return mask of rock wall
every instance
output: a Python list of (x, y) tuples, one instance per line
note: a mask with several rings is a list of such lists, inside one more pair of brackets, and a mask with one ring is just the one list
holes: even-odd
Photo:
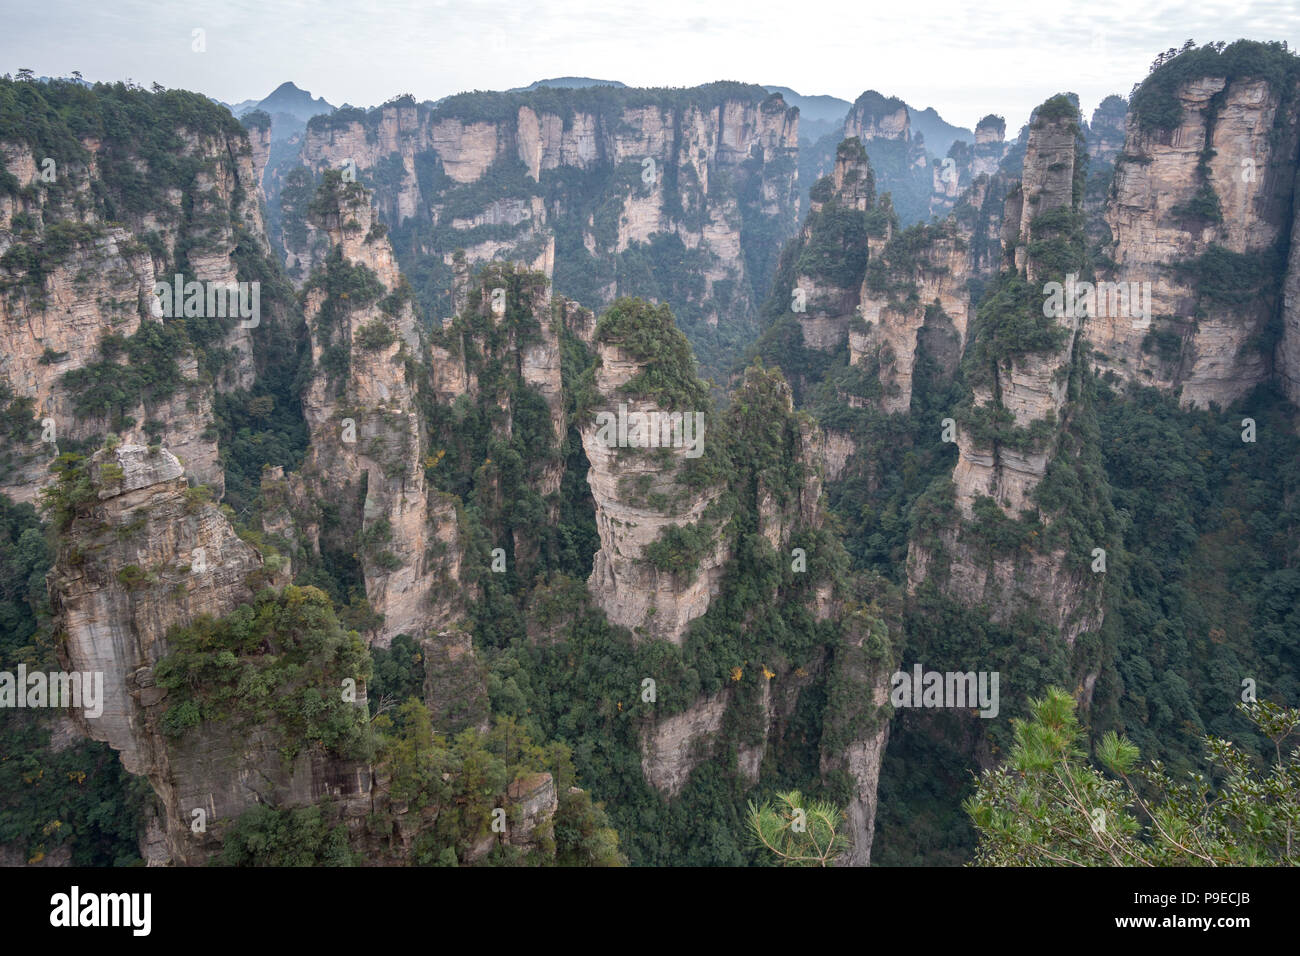
[[(183, 255), (182, 281), (224, 284), (241, 280), (239, 242), (251, 243), (253, 255), (270, 254), (258, 200), (258, 174), (248, 137), (236, 126), (220, 133), (198, 133), (181, 126), (173, 158), (178, 165), (193, 164), (193, 179), (162, 192), (160, 202), (141, 212), (121, 195), (132, 186), (121, 178), (124, 158), (147, 176), (164, 176), (128, 149), (84, 137), (80, 160), (49, 167), (28, 143), (0, 142), (0, 159), (20, 188), (0, 195), (0, 254), (8, 254), (0, 275), (0, 393), (30, 401), (35, 420), (44, 424), (25, 440), (15, 438), (8, 469), (0, 467), (0, 490), (19, 501), (35, 501), (60, 441), (85, 441), (112, 431), (117, 422), (126, 440), (165, 443), (183, 462), (188, 476), (222, 494), (224, 478), (210, 424), (214, 392), (247, 387), (256, 375), (257, 325), (236, 318), (215, 320), (225, 324), (214, 348), (228, 351), (219, 371), (200, 371), (199, 357), (189, 351), (176, 357), (181, 383), (165, 398), (143, 393), (111, 408), (80, 409), (65, 376), (102, 360), (101, 340), (108, 335), (130, 338), (144, 322), (161, 321), (152, 310), (154, 282), (173, 282)], [(260, 322), (276, 321), (269, 307)]]
[[(1282, 329), (1277, 351), (1276, 365), (1279, 382), (1284, 393), (1292, 403), (1300, 405), (1300, 204), (1296, 204), (1295, 216), (1291, 229), (1291, 245), (1286, 277), (1283, 289)], [(1300, 168), (1297, 172), (1296, 194), (1300, 196)]]
[[(621, 405), (626, 416), (667, 412), (652, 401), (625, 394), (622, 388), (649, 363), (635, 359), (616, 344), (600, 343), (595, 383), (601, 400), (579, 424), (589, 467), (588, 480), (596, 507), (596, 521), (601, 543), (588, 584), (595, 600), (612, 623), (677, 644), (682, 643), (688, 623), (706, 612), (712, 597), (718, 592), (729, 549), (713, 529), (715, 545), (703, 555), (693, 577), (659, 570), (643, 554), (671, 526), (698, 526), (722, 489), (691, 490), (678, 477), (687, 460), (687, 447), (660, 448), (612, 447), (604, 440), (596, 416), (603, 412), (618, 417)], [(702, 435), (705, 450), (711, 437)]]
[[(832, 613), (838, 618), (848, 618), (842, 646), (836, 648), (832, 669), (832, 681), (849, 683), (858, 699), (851, 703), (865, 719), (858, 720), (842, 746), (834, 732), (836, 714), (828, 714), (820, 761), (820, 771), (823, 777), (833, 771), (844, 771), (852, 782), (852, 796), (845, 810), (845, 826), (853, 847), (838, 863), (845, 866), (869, 866), (874, 838), (880, 771), (889, 735), (889, 678), (893, 661), (872, 659), (866, 648), (874, 630), (881, 629), (880, 621), (856, 609), (846, 608), (843, 601), (835, 600)], [(901, 634), (901, 621), (895, 619), (893, 626)], [(836, 746), (828, 746), (827, 735), (835, 741)]]
[[(831, 352), (843, 347), (851, 319), (857, 313), (860, 302), (860, 279), (856, 275), (849, 279), (829, 276), (822, 267), (830, 264), (815, 255), (811, 257), (801, 254), (796, 261), (793, 295), (801, 298), (790, 303), (800, 324), (803, 341), (807, 348)], [(829, 181), (823, 180), (812, 192), (810, 212), (799, 237), (799, 251), (805, 250), (813, 243), (819, 250), (826, 241), (823, 236), (836, 228), (837, 218), (824, 223), (823, 218), (837, 216), (841, 210), (862, 213), (872, 212), (876, 205), (874, 174), (861, 140), (850, 138), (839, 144)], [(867, 248), (860, 247), (860, 239), (850, 239), (855, 248), (835, 248), (832, 241), (833, 255), (859, 255), (864, 261), (869, 251), (879, 251), (890, 236), (893, 224), (887, 217), (881, 230), (866, 239)]]
[[(990, 382), (973, 386), (975, 407), (999, 408), (1013, 414), (1015, 427), (1027, 429), (1038, 423), (1059, 423), (1067, 396), (1068, 373), (1082, 319), (1076, 310), (1063, 309), (1053, 320), (1063, 331), (1059, 347), (1050, 351), (1031, 352), (1000, 362)], [(1032, 284), (1044, 269), (1029, 250), (1037, 237), (1035, 221), (1057, 211), (1071, 209), (1077, 126), (1077, 119), (1062, 117), (1032, 121), (1025, 161), (1016, 233), (1020, 238), (1014, 249), (1014, 264)], [(1004, 444), (989, 445), (977, 439), (970, 429), (960, 429), (957, 438), (959, 459), (953, 473), (959, 509), (969, 519), (975, 498), (986, 495), (992, 497), (1011, 516), (1031, 506), (1031, 494), (1045, 473), (1050, 456), (1050, 442), (1036, 442), (1026, 449)]]
[[(1101, 277), (1108, 281), (1150, 287), (1151, 324), (1135, 318), (1112, 298), (1100, 303), (1088, 326), (1099, 368), (1125, 380), (1180, 391), (1184, 405), (1226, 405), (1272, 377), (1275, 359), (1283, 384), (1294, 375), (1293, 345), (1287, 344), (1275, 356), (1255, 344), (1265, 333), (1285, 294), (1281, 268), (1256, 289), (1217, 294), (1210, 285), (1224, 277), (1196, 264), (1212, 247), (1245, 257), (1250, 264), (1267, 263), (1291, 231), (1297, 149), (1297, 107), (1293, 96), (1281, 107), (1283, 92), (1262, 79), (1208, 76), (1183, 82), (1176, 91), (1183, 118), (1174, 129), (1145, 129), (1136, 114), (1128, 116), (1123, 151), (1116, 160), (1113, 192), (1104, 216), (1114, 239), (1109, 255), (1115, 264)], [(1244, 265), (1229, 266), (1227, 271), (1239, 274)]]
[[(1005, 624), (1027, 607), (1049, 619), (1070, 646), (1080, 633), (1101, 627), (1100, 576), (1081, 573), (1062, 550), (1039, 545), (1014, 554), (992, 554), (970, 532), (979, 499), (989, 497), (1009, 520), (1029, 511), (1050, 526), (1055, 516), (1041, 513), (1034, 495), (1054, 457), (1067, 447), (1073, 456), (1080, 454), (1079, 441), (1068, 429), (1077, 410), (1071, 405), (1071, 380), (1076, 361), (1076, 344), (1085, 318), (1079, 310), (1061, 308), (1046, 316), (1044, 282), (1060, 268), (1060, 249), (1069, 249), (1083, 227), (1073, 223), (1084, 198), (1073, 190), (1079, 132), (1078, 115), (1070, 116), (1066, 97), (1055, 97), (1036, 110), (1029, 126), (1021, 186), (1008, 198), (1003, 231), (1005, 259), (1014, 271), (999, 278), (1003, 291), (1021, 295), (1028, 320), (1056, 330), (1055, 345), (1034, 350), (1018, 348), (1006, 354), (995, 354), (989, 368), (976, 367), (985, 359), (973, 359), (967, 374), (972, 387), (971, 417), (957, 429), (958, 459), (952, 473), (955, 511), (952, 522), (927, 543), (915, 537), (908, 548), (908, 587), (912, 592), (926, 580), (934, 580), (942, 594), (968, 607), (987, 607), (992, 621)], [(1002, 420), (1017, 436), (989, 429), (988, 422)], [(989, 314), (985, 322), (1001, 322), (1001, 314)]]
[[(154, 684), (153, 668), (168, 651), (166, 631), (204, 616), (223, 617), (248, 601), (261, 583), (286, 584), (286, 578), (266, 567), (259, 553), (239, 539), (216, 505), (185, 495), (188, 487), (181, 464), (168, 450), (127, 444), (95, 454), (89, 466), (97, 497), (65, 529), (48, 584), (60, 634), (60, 654), (67, 669), (104, 675), (104, 708), (97, 719), (72, 710), (84, 733), (117, 749), (127, 770), (147, 777), (159, 799), (167, 858), (178, 864), (202, 863), (214, 846), (204, 834), (192, 832), (193, 810), (202, 809), (213, 828), (258, 802), (304, 807), (328, 796), (365, 805), (370, 773), (366, 766), (336, 759), (308, 745), (290, 767), (280, 758), (283, 741), (267, 728), (250, 735), (211, 724), (200, 725), (178, 743), (165, 735), (160, 722), (168, 706), (167, 692)], [(109, 464), (120, 470), (120, 478), (105, 469)]]
[[(613, 267), (630, 245), (672, 236), (694, 253), (705, 284), (687, 297), (704, 322), (751, 321), (755, 286), (765, 287), (768, 276), (751, 274), (751, 262), (775, 260), (781, 241), (796, 228), (798, 113), (760, 88), (730, 85), (723, 89), (707, 87), (671, 96), (642, 91), (633, 96), (610, 90), (464, 95), (437, 106), (396, 101), (362, 116), (316, 118), (305, 133), (300, 162), (315, 171), (353, 164), (364, 183), (374, 189), (380, 217), (394, 229), (412, 219), (397, 250), (407, 271), (432, 259), (451, 267), (454, 250), (463, 248), (471, 266), (506, 258), (555, 277), (557, 289), (599, 307), (617, 295), (647, 293)], [(304, 253), (290, 247), (291, 262)], [(592, 284), (593, 271), (605, 277)]]
[(1121, 97), (1114, 95), (1105, 98), (1094, 111), (1085, 133), (1090, 163), (1090, 171), (1097, 166), (1111, 166), (1124, 149), (1128, 103)]
[[(459, 584), (463, 555), (454, 503), (425, 485), (423, 450), (428, 446), (418, 408), (413, 367), (423, 351), (414, 311), (388, 242), (379, 229), (365, 189), (336, 179), (322, 187), (318, 226), (329, 238), (332, 259), (314, 273), (304, 295), (315, 372), (303, 397), (303, 411), (311, 433), (310, 451), (293, 483), (302, 538), (316, 551), (321, 545), (323, 503), (338, 507), (344, 516), (343, 528), (355, 532), (365, 544), (359, 549), (369, 607), (384, 620), (370, 636), (378, 646), (387, 646), (401, 632), (418, 638), (452, 624), (462, 612), (464, 599)], [(350, 276), (366, 276), (376, 284), (363, 299), (356, 291), (340, 291)], [(347, 357), (344, 372), (324, 359), (341, 353)]]
[(882, 290), (870, 274), (861, 285), (859, 314), (863, 322), (850, 325), (848, 339), (850, 364), (875, 363), (883, 390), (880, 406), (885, 412), (906, 412), (911, 405), (913, 372), (921, 343), (949, 374), (954, 373), (965, 342), (970, 311), (971, 243), (955, 221), (932, 229), (916, 256), (893, 263), (889, 246), (883, 251), (887, 277)]

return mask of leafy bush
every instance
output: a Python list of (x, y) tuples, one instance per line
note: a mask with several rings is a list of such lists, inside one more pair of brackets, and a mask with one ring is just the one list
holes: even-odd
[(354, 334), (353, 342), (356, 347), (366, 350), (377, 351), (387, 348), (397, 340), (397, 335), (389, 325), (381, 320), (375, 320), (358, 328)]
[(364, 759), (370, 750), (368, 721), (357, 705), (342, 699), (343, 680), (354, 680), (359, 694), (370, 672), (369, 654), (355, 632), (345, 632), (338, 623), (329, 597), (316, 588), (289, 586), (279, 593), (264, 589), (252, 605), (242, 605), (220, 621), (205, 616), (188, 626), (171, 630), (167, 637), (170, 650), (154, 669), (158, 686), (168, 690), (170, 705), (164, 719), (171, 733), (178, 735), (195, 724), (196, 711), (203, 721), (232, 721), (236, 728), (264, 725), (276, 726), (282, 734), (282, 751), (290, 758), (301, 748), (315, 743), (340, 756)]
[(694, 578), (700, 561), (716, 545), (716, 532), (706, 524), (685, 525), (672, 525), (664, 529), (659, 538), (645, 547), (643, 556), (660, 571)]

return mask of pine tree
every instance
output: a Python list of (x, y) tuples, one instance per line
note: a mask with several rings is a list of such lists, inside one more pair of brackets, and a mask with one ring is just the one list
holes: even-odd
[(1300, 748), (1283, 757), (1282, 742), (1300, 727), (1300, 710), (1265, 702), (1238, 707), (1274, 744), (1275, 762), (1266, 769), (1224, 739), (1204, 737), (1209, 765), (1220, 771), (1218, 783), (1198, 772), (1176, 781), (1158, 761), (1139, 769), (1139, 748), (1112, 731), (1100, 740), (1095, 756), (1107, 773), (1093, 767), (1081, 745), (1086, 735), (1075, 714), (1075, 700), (1058, 688), (1050, 688), (1044, 699), (1031, 701), (1031, 720), (1015, 720), (1015, 744), (1006, 765), (983, 773), (976, 793), (963, 804), (980, 836), (974, 865), (1015, 866), (1218, 866), (1297, 865), (1300, 855)]

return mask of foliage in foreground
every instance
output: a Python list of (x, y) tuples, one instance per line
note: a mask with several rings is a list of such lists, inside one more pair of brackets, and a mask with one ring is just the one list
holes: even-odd
[(1043, 699), (1031, 702), (1031, 719), (1014, 721), (1016, 743), (1005, 766), (984, 773), (975, 794), (963, 804), (980, 835), (974, 865), (1258, 866), (1300, 864), (1300, 749), (1283, 758), (1282, 742), (1300, 727), (1300, 710), (1266, 702), (1239, 706), (1243, 713), (1275, 744), (1275, 762), (1265, 771), (1228, 741), (1211, 736), (1204, 737), (1208, 761), (1218, 783), (1197, 772), (1176, 781), (1158, 760), (1140, 769), (1138, 747), (1111, 731), (1098, 744), (1096, 757), (1109, 774), (1092, 767), (1081, 745), (1086, 734), (1075, 714), (1075, 702), (1065, 691), (1051, 687)]
[(750, 801), (748, 820), (753, 846), (769, 851), (780, 866), (831, 866), (852, 846), (849, 837), (842, 829), (843, 813), (832, 802), (807, 800), (796, 790), (777, 794), (775, 806), (770, 801), (759, 806)]

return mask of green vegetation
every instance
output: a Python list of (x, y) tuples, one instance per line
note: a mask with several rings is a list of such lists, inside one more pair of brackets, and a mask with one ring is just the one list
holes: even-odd
[[(1247, 677), (1257, 682), (1260, 699), (1300, 700), (1300, 664), (1294, 649), (1300, 645), (1300, 578), (1294, 570), (1294, 528), (1300, 525), (1295, 496), (1300, 454), (1293, 409), (1264, 390), (1243, 399), (1230, 414), (1180, 409), (1175, 399), (1150, 388), (1122, 396), (1103, 389), (1098, 406), (1105, 474), (1117, 512), (1123, 517), (1123, 553), (1109, 552), (1105, 638), (1115, 646), (1115, 667), (1104, 669), (1093, 698), (1094, 729), (1121, 729), (1147, 754), (1180, 774), (1200, 767), (1199, 736), (1221, 736), (1263, 755), (1269, 747), (1234, 710)], [(1263, 440), (1252, 445), (1241, 441), (1241, 419), (1254, 417)]]
[(307, 291), (318, 290), (324, 293), (324, 298), (314, 320), (313, 330), (321, 349), (320, 365), (325, 369), (336, 395), (341, 397), (345, 394), (351, 363), (351, 339), (349, 318), (353, 310), (365, 308), (378, 302), (386, 289), (374, 273), (363, 264), (355, 264), (343, 257), (341, 246), (334, 246), (323, 265), (314, 271), (306, 286)]
[(48, 516), (55, 531), (61, 533), (67, 531), (74, 519), (85, 514), (88, 507), (97, 502), (97, 492), (89, 472), (89, 460), (83, 455), (66, 451), (50, 466), (56, 477), (55, 481), (41, 490), (42, 509)]
[(709, 525), (698, 524), (685, 526), (673, 525), (663, 530), (659, 538), (644, 548), (644, 557), (660, 571), (682, 576), (686, 580), (694, 580), (700, 561), (716, 546), (716, 537)]
[(776, 806), (769, 802), (760, 807), (750, 802), (748, 820), (754, 843), (770, 853), (781, 866), (830, 866), (849, 849), (849, 842), (842, 830), (844, 814), (830, 802), (812, 800), (806, 807), (804, 797), (797, 791), (776, 794)]
[(1287, 100), (1294, 95), (1294, 85), (1300, 74), (1300, 59), (1281, 42), (1262, 42), (1241, 40), (1228, 44), (1217, 42), (1198, 47), (1190, 40), (1179, 50), (1170, 49), (1157, 57), (1147, 78), (1135, 87), (1130, 98), (1130, 109), (1144, 132), (1175, 129), (1182, 120), (1182, 105), (1177, 94), (1183, 84), (1207, 77), (1223, 77), (1228, 83), (1245, 79), (1261, 79), (1267, 81), (1274, 91)]
[[(224, 834), (220, 865), (295, 866), (353, 866), (376, 861), (375, 846), (392, 855), (382, 861), (426, 866), (503, 865), (622, 866), (617, 834), (609, 827), (603, 809), (584, 792), (569, 793), (574, 777), (568, 750), (559, 744), (538, 747), (512, 719), (499, 720), (487, 735), (471, 729), (446, 739), (433, 732), (428, 711), (420, 700), (411, 697), (390, 717), (383, 713), (373, 721), (378, 734), (380, 766), (392, 776), (388, 798), (404, 810), (398, 814), (391, 803), (367, 817), (363, 846), (351, 844), (338, 808), (331, 803), (285, 810), (258, 805), (243, 813)], [(557, 811), (534, 830), (531, 848), (491, 840), (486, 854), (480, 847), (491, 836), (494, 810), (506, 807), (506, 834), (525, 822), (508, 795), (513, 781), (539, 782), (541, 773), (550, 773), (559, 797)], [(412, 843), (409, 858), (393, 844), (400, 831)]]
[(0, 141), (27, 144), (38, 157), (56, 160), (56, 182), (42, 185), (56, 200), (71, 200), (77, 183), (84, 182), (90, 157), (80, 141), (93, 138), (102, 144), (97, 160), (99, 186), (92, 192), (105, 220), (120, 221), (146, 213), (158, 215), (173, 207), (167, 193), (173, 186), (188, 190), (205, 163), (185, 150), (185, 136), (224, 137), (236, 147), (248, 148), (244, 128), (224, 107), (197, 93), (175, 90), (153, 92), (124, 83), (85, 85), (66, 80), (38, 83), (0, 79)]
[(821, 211), (809, 215), (811, 238), (800, 254), (796, 266), (798, 274), (822, 279), (837, 287), (848, 288), (860, 282), (867, 263), (867, 237), (869, 233), (866, 213), (857, 210), (841, 208), (828, 196)]
[(4, 381), (0, 381), (0, 440), (0, 479), (4, 478), (10, 471), (26, 463), (31, 452), (23, 450), (22, 446), (32, 443), (41, 435), (41, 428), (35, 417), (35, 401), (27, 397), (18, 398)]
[[(539, 114), (547, 113), (563, 117), (568, 127), (577, 113), (620, 115), (623, 110), (654, 107), (669, 111), (678, 111), (694, 107), (708, 112), (728, 102), (761, 103), (769, 100), (769, 94), (762, 86), (723, 81), (690, 88), (651, 88), (596, 86), (573, 88), (545, 87), (519, 92), (489, 92), (477, 91), (458, 94), (442, 100), (434, 109), (434, 116), (459, 119), (463, 122), (505, 122), (515, 119), (520, 107), (527, 106)], [(339, 116), (337, 112), (330, 117), (314, 117), (311, 124), (324, 123)], [(369, 123), (376, 123), (376, 113), (370, 113)]]
[(371, 673), (369, 656), (355, 633), (346, 632), (339, 626), (329, 597), (317, 589), (290, 586), (278, 594), (268, 589), (221, 621), (204, 618), (168, 633), (169, 652), (155, 667), (157, 685), (169, 691), (169, 705), (161, 724), (168, 734), (178, 738), (200, 723), (232, 721), (235, 727), (274, 726), (282, 733), (281, 753), (290, 761), (302, 747), (318, 746), (331, 753), (359, 759), (366, 757), (371, 747), (367, 719), (355, 704), (344, 699), (345, 681), (351, 680), (358, 694)]
[(637, 361), (649, 363), (621, 388), (625, 394), (650, 399), (661, 408), (688, 411), (705, 411), (711, 407), (707, 389), (696, 377), (694, 359), (687, 339), (676, 327), (671, 310), (666, 304), (657, 306), (640, 299), (619, 299), (602, 315), (597, 325), (595, 339), (597, 343), (616, 345)]
[(1198, 258), (1175, 265), (1175, 272), (1182, 280), (1194, 285), (1202, 300), (1215, 305), (1241, 308), (1248, 305), (1277, 288), (1286, 268), (1284, 252), (1279, 248), (1274, 248), (1263, 254), (1256, 253), (1244, 254), (1235, 253), (1213, 242)]
[[(556, 328), (562, 344), (562, 372), (570, 384), (589, 370), (591, 359), (583, 345), (562, 329), (560, 301), (544, 307), (546, 276), (505, 263), (482, 270), (474, 279), (467, 308), (446, 327), (433, 332), (433, 343), (449, 351), (455, 361), (463, 360), (480, 385), (476, 395), (461, 395), (452, 403), (436, 401), (431, 387), (421, 389), (421, 409), (429, 425), (430, 447), (425, 460), (425, 476), (438, 490), (457, 496), (466, 506), (460, 523), (472, 547), (462, 583), (473, 581), (489, 590), (491, 604), (541, 572), (558, 569), (577, 574), (589, 568), (595, 540), (594, 519), (585, 480), (585, 460), (574, 424), (573, 393), (565, 391), (567, 433), (558, 442), (546, 398), (523, 378), (518, 351), (539, 340), (543, 321)], [(562, 462), (567, 462), (560, 495), (542, 496), (543, 477), (553, 473)], [(488, 574), (491, 550), (499, 546), (507, 550), (507, 574)], [(504, 289), (503, 314), (492, 313), (494, 289)], [(552, 510), (563, 516), (557, 525), (549, 519)], [(527, 543), (523, 552), (516, 553), (516, 543)]]
[(1300, 764), (1294, 751), (1284, 760), (1281, 744), (1300, 727), (1300, 711), (1264, 702), (1239, 708), (1274, 745), (1273, 763), (1264, 770), (1227, 740), (1210, 736), (1203, 738), (1209, 764), (1223, 775), (1220, 784), (1198, 774), (1181, 781), (1158, 764), (1138, 768), (1139, 748), (1112, 731), (1097, 742), (1096, 759), (1108, 773), (1093, 768), (1082, 745), (1087, 735), (1075, 715), (1075, 700), (1060, 688), (1050, 688), (1044, 697), (1031, 703), (1032, 719), (1013, 721), (1016, 741), (1003, 767), (983, 773), (977, 792), (964, 803), (981, 837), (974, 863), (986, 866), (1218, 866), (1296, 865), (1300, 860), (1294, 838), (1300, 795)]
[(130, 339), (114, 334), (106, 335), (99, 343), (99, 360), (64, 374), (63, 383), (73, 395), (74, 409), (79, 416), (107, 419), (112, 430), (124, 430), (127, 415), (144, 404), (150, 405), (165, 401), (187, 385), (176, 360), (190, 351), (191, 345), (185, 331), (184, 320), (173, 322), (143, 321)]
[(320, 805), (283, 810), (263, 804), (257, 804), (239, 816), (223, 835), (222, 849), (215, 862), (219, 865), (232, 866), (296, 867), (319, 865), (336, 867), (359, 865), (362, 857), (348, 847), (347, 828), (343, 823), (331, 825)]
[(1175, 205), (1170, 211), (1175, 215), (1206, 223), (1221, 223), (1223, 219), (1221, 202), (1213, 187), (1208, 182), (1201, 184), (1196, 193), (1188, 202)]
[[(51, 748), (52, 711), (5, 709), (0, 724), (0, 844), (25, 854), (24, 859), (37, 863), (65, 848), (73, 866), (131, 865), (139, 860), (138, 833), (143, 824), (143, 809), (150, 794), (147, 782), (126, 772), (117, 754), (105, 744), (83, 739), (57, 751)], [(53, 556), (33, 506), (16, 504), (0, 494), (0, 671), (12, 673), (23, 663), (30, 670), (59, 671), (44, 582)]]
[[(539, 774), (550, 773), (557, 794), (564, 794), (552, 821), (542, 821), (533, 837), (531, 849), (496, 841), (482, 862), (489, 865), (542, 864), (553, 861), (561, 865), (621, 866), (617, 833), (610, 829), (603, 810), (585, 794), (568, 794), (576, 779), (568, 749), (562, 744), (535, 745), (527, 729), (511, 718), (499, 718), (487, 735), (471, 729), (444, 739), (433, 734), (428, 711), (421, 701), (412, 699), (399, 708), (397, 726), (381, 715), (375, 722), (380, 738), (380, 760), (392, 774), (390, 797), (414, 811), (437, 807), (438, 813), (414, 835), (413, 864), (452, 866), (468, 862), (471, 850), (492, 834), (493, 810), (505, 807), (507, 835), (524, 822), (508, 794), (513, 781), (539, 781)], [(381, 817), (369, 823), (383, 837), (403, 823), (398, 817)]]
[(1035, 114), (1038, 121), (1043, 123), (1064, 120), (1077, 121), (1079, 113), (1077, 99), (1072, 99), (1070, 94), (1058, 94), (1045, 101), (1037, 107)]

